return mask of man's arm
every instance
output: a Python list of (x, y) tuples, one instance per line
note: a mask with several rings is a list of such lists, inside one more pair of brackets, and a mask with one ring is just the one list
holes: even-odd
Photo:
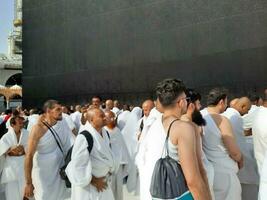
[(195, 126), (196, 138), (196, 150), (198, 162), (200, 173), (203, 179), (208, 191), (209, 191), (211, 197), (211, 195), (209, 186), (209, 182), (207, 176), (206, 170), (205, 170), (202, 158), (201, 136), (201, 131), (202, 131), (201, 127)]
[(28, 197), (32, 197), (34, 188), (32, 184), (32, 176), (31, 178), (33, 162), (33, 157), (36, 151), (37, 146), (40, 139), (40, 127), (37, 125), (35, 125), (32, 129), (30, 136), (29, 134), (28, 144), (28, 148), (26, 153), (24, 166), (25, 174), (26, 184), (24, 192), (24, 196)]
[(177, 123), (174, 123), (173, 132), (174, 130), (174, 137), (175, 137), (178, 144), (178, 153), (182, 169), (185, 176), (186, 181), (190, 191), (195, 199), (202, 200), (211, 200), (211, 197), (210, 192), (205, 182), (202, 177), (199, 167), (196, 149), (196, 140), (195, 131), (194, 127), (190, 124), (186, 122), (181, 122)]
[(219, 127), (221, 131), (222, 137), (223, 142), (231, 158), (238, 163), (240, 169), (241, 168), (243, 167), (243, 157), (239, 147), (237, 144), (233, 131), (232, 127), (230, 122), (226, 117), (222, 116), (222, 119), (220, 124)]

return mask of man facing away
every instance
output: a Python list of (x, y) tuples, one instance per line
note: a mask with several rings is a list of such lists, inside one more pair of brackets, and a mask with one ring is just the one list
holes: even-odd
[(238, 171), (238, 177), (240, 181), (242, 189), (242, 200), (257, 199), (258, 194), (259, 176), (257, 170), (257, 166), (256, 161), (254, 155), (253, 147), (253, 143), (248, 143), (244, 135), (243, 120), (242, 116), (243, 116), (249, 112), (251, 105), (251, 101), (246, 97), (242, 97), (237, 99), (235, 103), (232, 103), (232, 106), (225, 111), (222, 115), (228, 118), (233, 128), (233, 132), (237, 141), (237, 143), (244, 157), (244, 167)]
[(208, 107), (201, 111), (201, 113), (207, 124), (204, 127), (203, 148), (208, 160), (213, 164), (215, 173), (214, 178), (214, 183), (213, 187), (216, 200), (241, 200), (241, 188), (237, 173), (240, 168), (242, 168), (243, 162), (243, 157), (241, 152), (236, 142), (232, 129), (231, 124), (227, 118), (220, 115), (226, 109), (227, 105), (227, 91), (222, 88), (215, 88), (210, 91), (207, 98), (207, 103)]
[(60, 169), (64, 164), (64, 157), (71, 146), (70, 142), (71, 132), (65, 120), (62, 120), (62, 109), (60, 103), (55, 100), (49, 100), (45, 102), (43, 107), (44, 115), (40, 117), (38, 123), (34, 125), (31, 131), (28, 142), (28, 149), (25, 160), (25, 176), (26, 180), (25, 193), (25, 197), (31, 197), (34, 195), (35, 200), (62, 200), (66, 198), (68, 194), (64, 182), (61, 178), (59, 173)]
[[(157, 121), (152, 125), (151, 130), (154, 126), (158, 126), (154, 134), (154, 138), (161, 138), (162, 141), (156, 140), (160, 142), (159, 143), (155, 153), (158, 154), (158, 151), (162, 151), (164, 147), (164, 142), (167, 135), (167, 131), (171, 123), (173, 123), (170, 132), (168, 143), (169, 156), (181, 164), (182, 169), (190, 192), (191, 192), (194, 199), (203, 200), (210, 200), (211, 197), (208, 185), (205, 181), (202, 175), (200, 161), (201, 163), (201, 157), (199, 157), (200, 154), (197, 149), (196, 136), (194, 126), (190, 123), (180, 120), (182, 114), (185, 114), (187, 105), (186, 97), (185, 92), (186, 88), (182, 81), (175, 79), (166, 79), (157, 84), (156, 93), (158, 98), (162, 106), (164, 111), (163, 116), (161, 120)], [(159, 154), (158, 160), (161, 155)]]

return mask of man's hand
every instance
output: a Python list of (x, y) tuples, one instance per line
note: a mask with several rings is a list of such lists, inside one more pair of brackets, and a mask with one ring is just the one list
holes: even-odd
[(31, 184), (26, 184), (24, 191), (24, 196), (28, 198), (34, 197), (33, 196), (34, 186)]
[(10, 156), (21, 156), (25, 154), (24, 147), (21, 145), (17, 146), (15, 146), (11, 147), (11, 149), (6, 153)]
[(105, 178), (107, 177), (103, 177), (97, 178), (93, 176), (92, 177), (91, 183), (95, 188), (96, 186), (97, 191), (100, 192), (101, 192), (107, 188), (107, 184)]

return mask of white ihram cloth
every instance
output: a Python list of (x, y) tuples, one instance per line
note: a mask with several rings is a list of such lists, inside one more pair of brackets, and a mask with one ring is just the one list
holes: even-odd
[(80, 134), (78, 134), (74, 143), (71, 158), (71, 160), (66, 169), (66, 173), (69, 179), (72, 184), (71, 191), (71, 200), (79, 200), (84, 199), (89, 200), (93, 200), (93, 198), (90, 191), (90, 184), (92, 176), (92, 165), (88, 149), (88, 144), (86, 139), (84, 135)]
[(253, 122), (257, 113), (257, 112), (259, 108), (258, 106), (254, 105), (252, 105), (250, 109), (247, 114), (246, 114), (242, 116), (243, 120), (243, 126), (244, 130), (248, 130), (252, 128)]
[[(110, 177), (114, 172), (115, 174), (118, 167), (118, 164), (116, 163), (112, 152), (110, 146), (110, 141), (108, 135), (108, 134), (104, 128), (102, 130), (102, 136), (93, 128), (91, 124), (87, 123), (85, 125), (85, 130), (89, 132), (93, 137), (94, 142), (92, 150), (90, 154), (91, 163), (92, 169), (92, 175), (99, 178), (102, 177), (106, 177), (107, 183), (108, 183), (108, 187), (103, 191), (102, 192), (98, 192), (96, 188), (92, 185), (90, 184), (87, 188), (86, 186), (82, 188), (83, 196), (82, 200), (83, 199), (87, 199), (84, 197), (89, 197), (88, 200), (114, 200), (113, 194), (110, 185)], [(67, 171), (70, 173), (71, 169)], [(85, 174), (87, 172), (81, 172)], [(74, 175), (70, 175), (71, 178)], [(79, 181), (78, 179), (77, 182)]]
[(127, 181), (127, 188), (129, 192), (135, 192), (135, 194), (139, 194), (139, 177), (137, 168), (135, 164), (135, 159), (138, 148), (138, 144), (137, 135), (139, 129), (138, 125), (138, 121), (141, 119), (142, 115), (142, 109), (138, 107), (135, 107), (130, 114), (128, 118), (125, 126), (122, 131), (122, 134), (124, 138), (130, 157), (131, 161), (129, 172), (129, 175)]
[(113, 154), (115, 158), (116, 162), (118, 162), (119, 163), (119, 167), (118, 171), (114, 174), (113, 174), (111, 178), (112, 178), (111, 187), (114, 195), (114, 199), (117, 200), (123, 200), (123, 179), (129, 174), (129, 170), (130, 158), (124, 139), (119, 129), (119, 128), (116, 127), (112, 130), (107, 127), (104, 128), (109, 132), (110, 136), (110, 140)]
[[(155, 122), (158, 120), (160, 121), (162, 117), (162, 113), (161, 113), (155, 108), (153, 108), (150, 113), (147, 119), (140, 137), (139, 142), (139, 147), (135, 162), (138, 168), (140, 177), (140, 200), (147, 200), (151, 199), (150, 190), (149, 192), (150, 186), (151, 178), (154, 167), (154, 161), (158, 159), (162, 151), (159, 146), (158, 148), (159, 148), (158, 154), (156, 153), (157, 156), (153, 159), (153, 155), (149, 155), (149, 153), (153, 154), (155, 149), (151, 145), (151, 140), (155, 142), (154, 138), (157, 138), (155, 134), (159, 131), (155, 132), (155, 129), (156, 131), (158, 126), (154, 126), (157, 128), (152, 128)], [(152, 159), (153, 163), (148, 163), (146, 159)]]
[(116, 117), (117, 116), (123, 112), (123, 111), (116, 107), (113, 107), (112, 112), (115, 113)]
[(37, 114), (32, 114), (34, 115), (30, 115), (28, 118), (27, 132), (28, 130), (29, 134), (31, 130), (34, 124), (35, 125), (36, 124), (39, 118), (39, 115)]
[(26, 151), (28, 136), (28, 131), (24, 129), (21, 130), (21, 134), (19, 140), (20, 141), (17, 141), (17, 137), (15, 132), (13, 128), (11, 127), (10, 127), (5, 135), (1, 138), (0, 143), (0, 156), (2, 157), (3, 165), (3, 169), (1, 177), (1, 184), (5, 184), (5, 188), (6, 200), (19, 200), (23, 199), (24, 189), (25, 184), (24, 171), (24, 160), (25, 156), (10, 156), (4, 154), (11, 148), (17, 145), (21, 145), (23, 146), (25, 151)]
[[(34, 196), (36, 200), (62, 200), (66, 198), (68, 194), (68, 190), (65, 186), (65, 182), (61, 179), (59, 173), (59, 169), (63, 166), (64, 162), (64, 157), (58, 146), (52, 133), (48, 130), (40, 139), (37, 148), (36, 152), (33, 158), (32, 180), (34, 187)], [(52, 127), (56, 132), (58, 136), (65, 155), (69, 149), (71, 145), (71, 133), (69, 128), (64, 119), (58, 122)]]
[(223, 114), (223, 116), (227, 117), (230, 121), (234, 132), (237, 143), (244, 157), (244, 165), (242, 169), (238, 172), (238, 176), (240, 180), (241, 183), (252, 184), (259, 184), (259, 176), (257, 171), (257, 167), (256, 160), (254, 156), (254, 154), (252, 154), (250, 150), (252, 145), (253, 148), (253, 144), (247, 142), (245, 137), (244, 134), (243, 124), (243, 120), (241, 116), (238, 111), (232, 108), (228, 108)]
[(252, 128), (253, 134), (254, 149), (255, 157), (257, 161), (258, 169), (258, 171), (261, 177), (261, 172), (264, 159), (267, 148), (267, 108), (265, 107), (260, 107), (258, 110), (254, 120)]
[(117, 125), (120, 130), (122, 130), (126, 124), (127, 120), (130, 115), (131, 112), (127, 110), (125, 111), (124, 111), (118, 114), (117, 117)]
[(76, 127), (76, 130), (80, 130), (79, 129), (81, 125), (81, 121), (82, 113), (78, 111), (75, 112), (70, 115), (70, 116)]
[(140, 176), (142, 176), (141, 181), (142, 186), (141, 187), (142, 193), (139, 194), (141, 194), (140, 199), (145, 200), (151, 200), (152, 198), (149, 191), (153, 172), (154, 171), (154, 167), (158, 159), (160, 159), (162, 155), (164, 149), (164, 145), (166, 137), (166, 134), (163, 126), (162, 123), (161, 117), (156, 119), (149, 129), (146, 136), (146, 141), (144, 153), (140, 170)]
[(200, 112), (206, 121), (207, 125), (203, 127), (203, 149), (208, 160), (213, 164), (215, 176), (214, 174), (214, 183), (213, 187), (216, 200), (241, 200), (241, 186), (239, 180), (237, 176), (238, 168), (237, 163), (231, 159), (223, 143), (221, 133), (219, 129), (214, 121), (212, 117), (208, 112), (206, 108)]
[(76, 137), (73, 133), (72, 131), (75, 129), (76, 129), (76, 127), (70, 116), (71, 115), (65, 114), (67, 113), (62, 113), (62, 116), (63, 118), (66, 122), (68, 126), (71, 131), (72, 135), (71, 133), (71, 145), (73, 145)]
[[(2, 200), (6, 200), (5, 197), (5, 192), (4, 194), (5, 188), (3, 183), (2, 185), (0, 181), (0, 199)], [(0, 176), (1, 178), (1, 174), (4, 166), (5, 157), (4, 156), (0, 156)]]
[(243, 168), (239, 170), (238, 175), (242, 188), (242, 199), (244, 200), (257, 199), (258, 192), (259, 178), (256, 160), (254, 156), (254, 152), (250, 150), (253, 149), (253, 143), (248, 143), (245, 136), (244, 135), (243, 123), (243, 119), (238, 111), (232, 108), (228, 108), (222, 115), (226, 117), (230, 120), (235, 136), (238, 145), (243, 155), (244, 159), (244, 164)]
[(265, 156), (262, 167), (261, 175), (260, 180), (259, 198), (259, 200), (266, 200), (267, 198), (267, 152), (266, 150)]

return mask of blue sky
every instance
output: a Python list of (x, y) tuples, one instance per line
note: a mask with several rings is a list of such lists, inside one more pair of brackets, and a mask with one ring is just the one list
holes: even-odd
[(7, 38), (12, 29), (12, 25), (14, 16), (14, 0), (0, 0), (0, 53), (7, 53)]

